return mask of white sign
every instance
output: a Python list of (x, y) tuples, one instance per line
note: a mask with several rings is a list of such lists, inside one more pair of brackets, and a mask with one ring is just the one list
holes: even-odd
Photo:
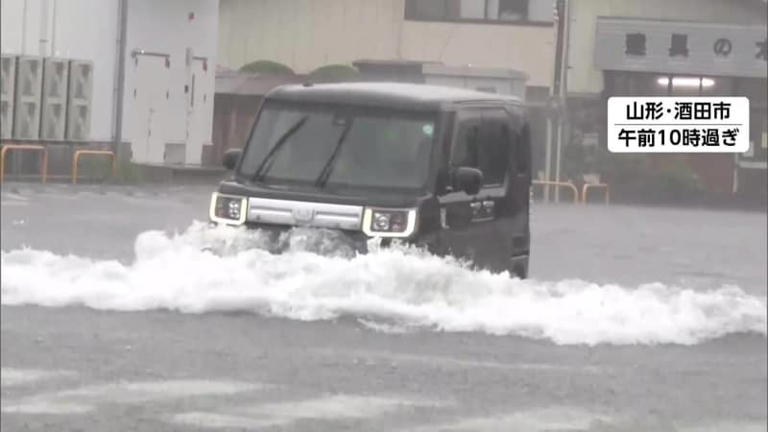
[(690, 75), (694, 70), (696, 75), (711, 76), (732, 76), (765, 78), (768, 58), (768, 42), (765, 25), (759, 26), (654, 20), (645, 20), (629, 18), (610, 18), (598, 17), (594, 54), (595, 65), (598, 69)]
[(749, 149), (749, 100), (745, 97), (611, 97), (608, 101), (608, 119), (607, 132), (608, 150), (617, 153), (743, 153)]

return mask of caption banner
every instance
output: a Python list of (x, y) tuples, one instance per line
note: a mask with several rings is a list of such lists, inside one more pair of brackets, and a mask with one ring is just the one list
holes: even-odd
[(745, 97), (611, 97), (608, 101), (608, 123), (607, 127), (608, 147), (611, 152), (622, 153), (741, 153), (749, 150), (749, 100)]

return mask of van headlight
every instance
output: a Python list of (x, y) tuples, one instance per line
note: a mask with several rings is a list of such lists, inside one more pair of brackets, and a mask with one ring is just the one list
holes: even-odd
[(365, 208), (363, 216), (363, 232), (370, 237), (408, 237), (414, 233), (416, 226), (416, 209), (391, 209)]
[(240, 225), (245, 222), (247, 211), (247, 199), (244, 197), (225, 195), (217, 193), (213, 193), (211, 199), (210, 212), (209, 216), (212, 221), (233, 225)]

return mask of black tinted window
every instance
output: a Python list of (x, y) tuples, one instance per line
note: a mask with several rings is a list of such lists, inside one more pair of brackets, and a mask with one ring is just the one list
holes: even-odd
[(483, 172), (484, 180), (484, 185), (494, 185), (503, 184), (509, 160), (509, 148), (511, 137), (508, 119), (504, 113), (492, 111), (484, 113), (479, 112), (457, 118), (458, 122), (451, 163), (455, 166), (465, 166), (477, 168)]
[(456, 139), (453, 149), (453, 166), (463, 166), (479, 168), (479, 156), (478, 152), (480, 133), (480, 129), (482, 122), (481, 117), (460, 120), (456, 135)]
[(484, 174), (484, 184), (489, 185), (495, 185), (502, 184), (505, 178), (508, 162), (510, 137), (510, 133), (506, 118), (494, 116), (490, 118), (484, 118), (481, 130), (481, 142), (479, 154), (480, 164), (480, 168)]

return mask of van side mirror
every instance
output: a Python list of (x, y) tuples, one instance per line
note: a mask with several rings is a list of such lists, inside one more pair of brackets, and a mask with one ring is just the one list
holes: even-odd
[(224, 167), (229, 170), (234, 170), (240, 158), (242, 153), (242, 149), (228, 149), (224, 154), (222, 161)]
[(452, 176), (452, 183), (453, 189), (463, 191), (469, 195), (475, 195), (479, 192), (483, 182), (483, 175), (481, 170), (475, 168), (462, 166), (455, 169)]

